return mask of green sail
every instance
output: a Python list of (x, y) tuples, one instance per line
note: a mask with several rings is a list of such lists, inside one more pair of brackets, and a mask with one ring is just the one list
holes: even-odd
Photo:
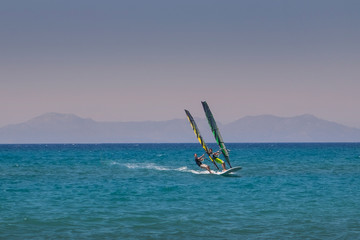
[(216, 141), (218, 144), (226, 160), (230, 167), (231, 167), (229, 155), (228, 151), (225, 146), (224, 142), (221, 135), (214, 118), (206, 101), (203, 101), (202, 103), (207, 119)]
[(185, 109), (185, 112), (193, 130), (198, 140), (204, 149), (205, 151), (208, 155), (211, 161), (213, 162), (217, 169), (219, 169), (215, 162), (213, 160), (210, 154), (209, 155), (209, 150), (201, 135), (199, 130), (197, 126), (195, 121), (189, 111)]

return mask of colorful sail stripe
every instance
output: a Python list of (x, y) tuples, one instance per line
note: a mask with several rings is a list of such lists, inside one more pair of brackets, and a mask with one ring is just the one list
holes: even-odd
[(217, 169), (219, 169), (215, 162), (212, 158), (207, 147), (207, 146), (204, 141), (197, 126), (195, 121), (189, 111), (185, 109), (185, 112), (193, 130), (195, 134), (195, 135), (209, 157), (212, 162), (213, 162)]

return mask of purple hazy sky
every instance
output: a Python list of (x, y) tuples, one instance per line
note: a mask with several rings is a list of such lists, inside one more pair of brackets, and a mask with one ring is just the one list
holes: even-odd
[(222, 122), (229, 122), (248, 115), (272, 114), (280, 116), (293, 116), (307, 113), (325, 119), (360, 128), (360, 1), (306, 0), (247, 0), (243, 1), (219, 0), (184, 0), (178, 1), (160, 0), (97, 1), (89, 0), (4, 0), (0, 4), (0, 127), (12, 123), (18, 123), (47, 112), (71, 113), (101, 121), (125, 121), (166, 120), (185, 117), (183, 109), (189, 109), (195, 117), (204, 117), (200, 101), (207, 100), (216, 118)]

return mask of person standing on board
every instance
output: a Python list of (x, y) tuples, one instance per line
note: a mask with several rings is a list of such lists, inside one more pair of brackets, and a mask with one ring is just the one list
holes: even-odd
[(209, 149), (209, 154), (210, 154), (212, 159), (218, 163), (222, 165), (223, 169), (223, 171), (226, 171), (227, 170), (225, 164), (225, 162), (219, 158), (220, 152), (220, 150), (214, 153), (213, 152), (212, 148)]
[(201, 162), (205, 160), (204, 159), (205, 152), (202, 156), (198, 157), (196, 153), (194, 155), (196, 164), (201, 168), (207, 169), (210, 173), (210, 174), (212, 173), (209, 166)]

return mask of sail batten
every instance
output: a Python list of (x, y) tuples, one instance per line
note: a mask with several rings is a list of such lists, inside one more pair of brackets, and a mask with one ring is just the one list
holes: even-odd
[(206, 101), (202, 101), (204, 102), (201, 102), (206, 116), (212, 132), (215, 138), (215, 139), (219, 146), (226, 160), (230, 167), (231, 167), (229, 155), (228, 151), (226, 148), (223, 140), (212, 113)]

